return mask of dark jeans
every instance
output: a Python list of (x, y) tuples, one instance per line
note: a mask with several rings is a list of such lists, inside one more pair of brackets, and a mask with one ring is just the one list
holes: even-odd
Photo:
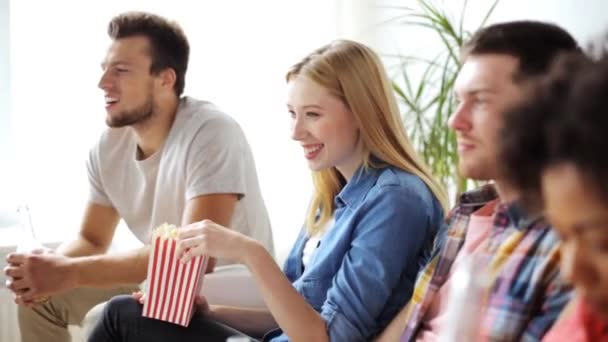
[(235, 336), (247, 337), (240, 332), (218, 322), (206, 318), (199, 314), (195, 314), (190, 324), (187, 328), (161, 321), (142, 317), (142, 305), (130, 296), (124, 295), (115, 297), (106, 304), (102, 317), (97, 323), (88, 339), (89, 342), (125, 341), (167, 342), (171, 341), (188, 342), (225, 342), (228, 337)]

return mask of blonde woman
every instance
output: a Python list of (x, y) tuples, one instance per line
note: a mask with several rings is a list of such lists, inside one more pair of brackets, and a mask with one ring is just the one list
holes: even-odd
[(442, 230), (444, 210), (447, 203), (444, 191), (419, 159), (406, 136), (392, 88), (378, 56), (366, 46), (352, 41), (336, 41), (313, 52), (289, 70), (286, 77), (288, 87), (287, 110), (292, 120), (292, 138), (300, 144), (313, 174), (315, 189), (305, 225), (281, 271), (269, 253), (255, 240), (207, 220), (180, 228), (178, 252), (183, 261), (201, 255), (233, 260), (244, 265), (249, 269), (263, 296), (268, 310), (261, 311), (203, 304), (188, 329), (141, 318), (141, 305), (131, 297), (116, 297), (107, 307), (103, 318), (91, 336), (91, 341), (195, 341), (224, 340), (236, 330), (271, 341), (364, 341), (377, 334), (410, 298), (417, 273), (430, 256), (436, 235)]

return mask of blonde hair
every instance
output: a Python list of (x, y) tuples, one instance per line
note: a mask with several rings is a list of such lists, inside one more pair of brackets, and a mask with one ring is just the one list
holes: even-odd
[[(391, 83), (377, 54), (365, 45), (353, 41), (338, 40), (316, 50), (291, 67), (286, 76), (288, 82), (299, 75), (309, 78), (326, 89), (345, 104), (353, 114), (360, 131), (363, 149), (363, 167), (368, 168), (378, 168), (391, 165), (420, 177), (441, 204), (446, 213), (448, 208), (447, 194), (415, 151), (406, 134)], [(336, 168), (331, 168), (313, 172), (314, 194), (307, 216), (306, 225), (308, 233), (312, 235), (322, 230), (335, 211), (334, 198), (344, 186), (346, 182)]]

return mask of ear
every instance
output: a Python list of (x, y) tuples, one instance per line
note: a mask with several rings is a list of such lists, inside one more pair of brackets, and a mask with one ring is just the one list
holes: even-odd
[(176, 73), (174, 69), (172, 68), (167, 68), (161, 71), (160, 70), (158, 77), (160, 81), (160, 84), (162, 88), (166, 88), (172, 91), (176, 82)]

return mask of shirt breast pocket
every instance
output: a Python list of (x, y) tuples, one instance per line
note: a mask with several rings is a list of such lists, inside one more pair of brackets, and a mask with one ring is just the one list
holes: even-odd
[(300, 290), (301, 294), (307, 301), (317, 312), (321, 312), (322, 306), (326, 299), (328, 290), (331, 285), (332, 281), (332, 277), (327, 277), (323, 278), (312, 278), (302, 279)]

